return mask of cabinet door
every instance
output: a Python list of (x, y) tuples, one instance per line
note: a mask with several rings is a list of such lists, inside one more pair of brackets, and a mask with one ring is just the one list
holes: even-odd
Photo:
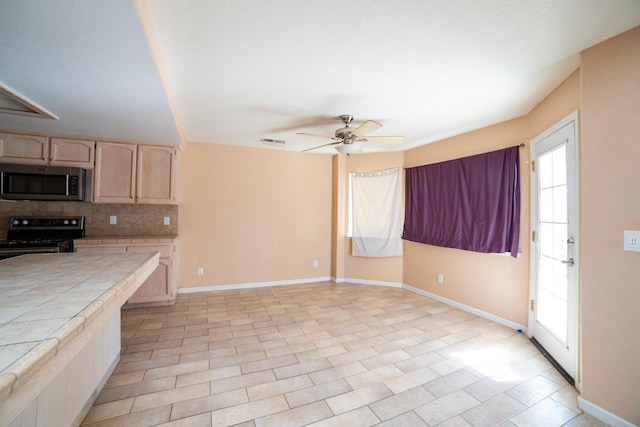
[(94, 141), (88, 140), (79, 140), (59, 138), (52, 138), (50, 146), (50, 164), (57, 166), (79, 167), (87, 169), (93, 169), (94, 163), (95, 146)]
[(137, 189), (137, 203), (156, 204), (176, 204), (177, 176), (177, 149), (170, 147), (139, 145), (138, 150)]
[(121, 252), (160, 252), (159, 265), (146, 280), (134, 293), (126, 303), (130, 308), (132, 303), (135, 306), (149, 306), (173, 304), (176, 294), (176, 270), (174, 269), (175, 249), (175, 244), (168, 243), (164, 244), (151, 243), (109, 244), (96, 243), (95, 244), (75, 243), (75, 251), (79, 253), (89, 253), (93, 254)]
[(160, 252), (160, 257), (158, 266), (151, 275), (132, 296), (128, 301), (128, 304), (153, 303), (170, 302), (174, 299), (175, 280), (172, 263), (173, 259), (173, 244), (129, 244), (127, 247), (127, 252), (152, 252), (156, 251)]
[(46, 164), (49, 157), (49, 146), (47, 137), (43, 136), (24, 135), (20, 134), (0, 133), (0, 162), (5, 163), (28, 164)]
[(135, 175), (137, 155), (136, 145), (134, 144), (103, 142), (97, 142), (96, 147), (96, 161), (94, 179), (94, 202), (103, 203), (135, 203)]
[(166, 259), (161, 259), (158, 266), (154, 271), (140, 287), (136, 291), (127, 302), (129, 304), (167, 301), (171, 299), (168, 286), (170, 274), (170, 265)]

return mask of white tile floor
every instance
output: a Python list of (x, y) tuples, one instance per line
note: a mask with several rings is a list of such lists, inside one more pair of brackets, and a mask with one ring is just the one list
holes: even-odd
[(523, 335), (503, 326), (402, 289), (348, 284), (319, 283), (315, 284), (179, 295), (175, 306), (122, 311), (123, 349), (120, 363), (83, 423), (87, 426), (356, 426), (605, 426), (577, 408), (577, 393)]

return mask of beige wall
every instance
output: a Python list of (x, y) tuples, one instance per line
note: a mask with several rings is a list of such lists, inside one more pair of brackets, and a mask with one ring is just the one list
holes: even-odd
[[(484, 254), (454, 249), (438, 247), (409, 242), (405, 242), (404, 271), (404, 282), (411, 286), (461, 303), (523, 325), (527, 324), (529, 264), (529, 248), (526, 238), (529, 232), (529, 176), (526, 172), (529, 155), (527, 146), (520, 150), (521, 184), (521, 236), (520, 243), (521, 253), (518, 260), (506, 255)], [(458, 158), (509, 147), (525, 143), (526, 118), (520, 118), (433, 143), (405, 152), (405, 167), (410, 167)], [(444, 280), (442, 284), (437, 283), (437, 274), (444, 274)]]
[(580, 159), (581, 251), (581, 325), (583, 398), (635, 424), (640, 426), (640, 334), (636, 328), (640, 323), (640, 311), (637, 305), (640, 300), (640, 253), (622, 251), (624, 230), (640, 230), (640, 26), (632, 30), (585, 51), (582, 55), (582, 101)]
[(542, 101), (526, 116), (527, 120), (527, 138), (532, 139), (539, 135), (570, 114), (580, 108), (580, 70), (576, 70), (550, 94)]
[[(182, 156), (180, 181), (181, 287), (292, 280), (329, 275), (376, 281), (401, 282), (521, 324), (527, 325), (529, 291), (529, 247), (530, 195), (528, 142), (575, 110), (580, 110), (580, 299), (581, 380), (584, 399), (634, 423), (640, 424), (639, 364), (640, 336), (635, 329), (640, 320), (635, 302), (640, 299), (640, 254), (622, 251), (623, 229), (640, 229), (639, 163), (640, 155), (640, 28), (636, 29), (583, 52), (581, 70), (574, 72), (526, 116), (400, 153), (368, 154), (347, 158), (190, 143)], [(403, 259), (357, 259), (349, 255), (348, 240), (344, 238), (345, 174), (353, 170), (374, 170), (398, 166), (411, 167), (508, 147), (524, 142), (528, 146), (521, 150), (522, 191), (521, 256), (517, 259), (501, 255), (482, 254), (405, 242)], [(203, 278), (195, 275), (197, 265), (206, 268)], [(444, 274), (444, 284), (437, 284), (437, 273)], [(312, 259), (319, 259), (319, 269), (312, 269)]]
[[(181, 193), (180, 231), (181, 239), (181, 272), (180, 287), (204, 286), (302, 279), (321, 276), (406, 284), (462, 303), (526, 326), (528, 313), (529, 247), (529, 205), (528, 146), (521, 150), (522, 189), (521, 256), (517, 259), (502, 255), (483, 254), (405, 242), (405, 257), (363, 258), (350, 256), (350, 240), (344, 237), (346, 210), (346, 173), (351, 172), (415, 166), (489, 151), (525, 143), (577, 108), (579, 75), (577, 71), (535, 108), (529, 116), (502, 123), (405, 152), (360, 154), (348, 157), (315, 155), (194, 143), (189, 143), (181, 159), (180, 189)], [(303, 218), (295, 217), (303, 229), (309, 225), (328, 234), (314, 240), (291, 238), (277, 247), (281, 255), (291, 253), (299, 268), (272, 259), (274, 239), (295, 218), (282, 222), (283, 205), (277, 201), (310, 198), (324, 207)], [(300, 171), (310, 170), (308, 165), (314, 165), (316, 173), (299, 175)], [(206, 268), (204, 277), (195, 276), (198, 266)], [(444, 273), (444, 284), (437, 284), (437, 273)], [(313, 259), (319, 259), (319, 269), (310, 269)], [(295, 247), (302, 241), (306, 242), (302, 252)], [(253, 175), (239, 174), (239, 170), (253, 171)], [(300, 209), (285, 209), (290, 213)], [(297, 192), (290, 197), (288, 191)], [(253, 231), (246, 234), (245, 227)], [(222, 181), (224, 185), (213, 184)]]
[[(483, 254), (447, 248), (442, 248), (405, 241), (404, 272), (404, 283), (523, 325), (528, 324), (529, 276), (530, 254), (529, 240), (530, 230), (530, 206), (529, 141), (571, 113), (579, 108), (580, 88), (580, 74), (577, 70), (541, 102), (526, 116), (410, 150), (405, 153), (405, 168), (438, 162), (504, 148), (522, 143), (527, 145), (520, 150), (521, 190), (522, 201), (521, 210), (520, 254), (518, 259), (503, 255)], [(444, 283), (438, 285), (436, 276), (440, 273), (444, 275)]]
[[(329, 156), (189, 142), (182, 156), (180, 171), (180, 283), (180, 288), (294, 280), (330, 276), (332, 215), (332, 162)], [(204, 276), (196, 276), (197, 267), (204, 267)], [(313, 260), (318, 260), (318, 268), (313, 268)]]

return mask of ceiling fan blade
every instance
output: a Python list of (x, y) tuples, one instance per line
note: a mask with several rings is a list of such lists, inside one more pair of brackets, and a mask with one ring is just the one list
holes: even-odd
[(367, 136), (363, 138), (363, 139), (368, 142), (375, 143), (402, 143), (404, 139), (404, 136)]
[(334, 137), (326, 135), (322, 135), (310, 133), (303, 132), (299, 132), (295, 134), (298, 135), (314, 137), (326, 139), (335, 139)]
[(291, 116), (285, 120), (289, 123), (269, 130), (270, 133), (277, 133), (293, 131), (309, 128), (314, 128), (320, 126), (324, 126), (329, 125), (334, 123), (336, 117), (330, 116), (325, 116), (316, 115), (312, 116), (309, 116), (305, 118), (301, 117), (296, 117), (294, 120)]
[(334, 142), (317, 146), (303, 150), (301, 151), (304, 152), (305, 152), (328, 146), (330, 146), (340, 144), (343, 142), (341, 141), (338, 141)]
[(358, 137), (362, 137), (367, 134), (372, 132), (382, 127), (382, 124), (379, 123), (371, 120), (368, 120), (360, 126), (350, 133), (350, 134)]

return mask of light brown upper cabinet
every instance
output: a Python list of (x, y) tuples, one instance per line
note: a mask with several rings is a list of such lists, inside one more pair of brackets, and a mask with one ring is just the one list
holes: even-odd
[(96, 142), (96, 162), (94, 176), (94, 202), (101, 203), (135, 203), (135, 176), (137, 156), (137, 144), (106, 142)]
[(95, 144), (93, 140), (81, 140), (61, 138), (51, 138), (50, 145), (50, 164), (57, 166), (78, 167), (88, 169), (93, 169), (94, 164)]
[(55, 166), (78, 167), (88, 169), (93, 169), (95, 148), (93, 140), (62, 138), (33, 135), (6, 133), (0, 133), (0, 162), (6, 163), (48, 165)]
[(138, 149), (136, 191), (137, 203), (156, 204), (177, 204), (177, 149), (166, 146), (153, 146), (139, 145)]
[(176, 204), (177, 200), (177, 149), (164, 146), (153, 146), (107, 142), (97, 142), (96, 147), (96, 166), (94, 180), (94, 203), (121, 203)]
[(49, 145), (47, 136), (41, 136), (6, 133), (0, 133), (0, 162), (5, 163), (28, 164), (46, 164), (49, 158)]

